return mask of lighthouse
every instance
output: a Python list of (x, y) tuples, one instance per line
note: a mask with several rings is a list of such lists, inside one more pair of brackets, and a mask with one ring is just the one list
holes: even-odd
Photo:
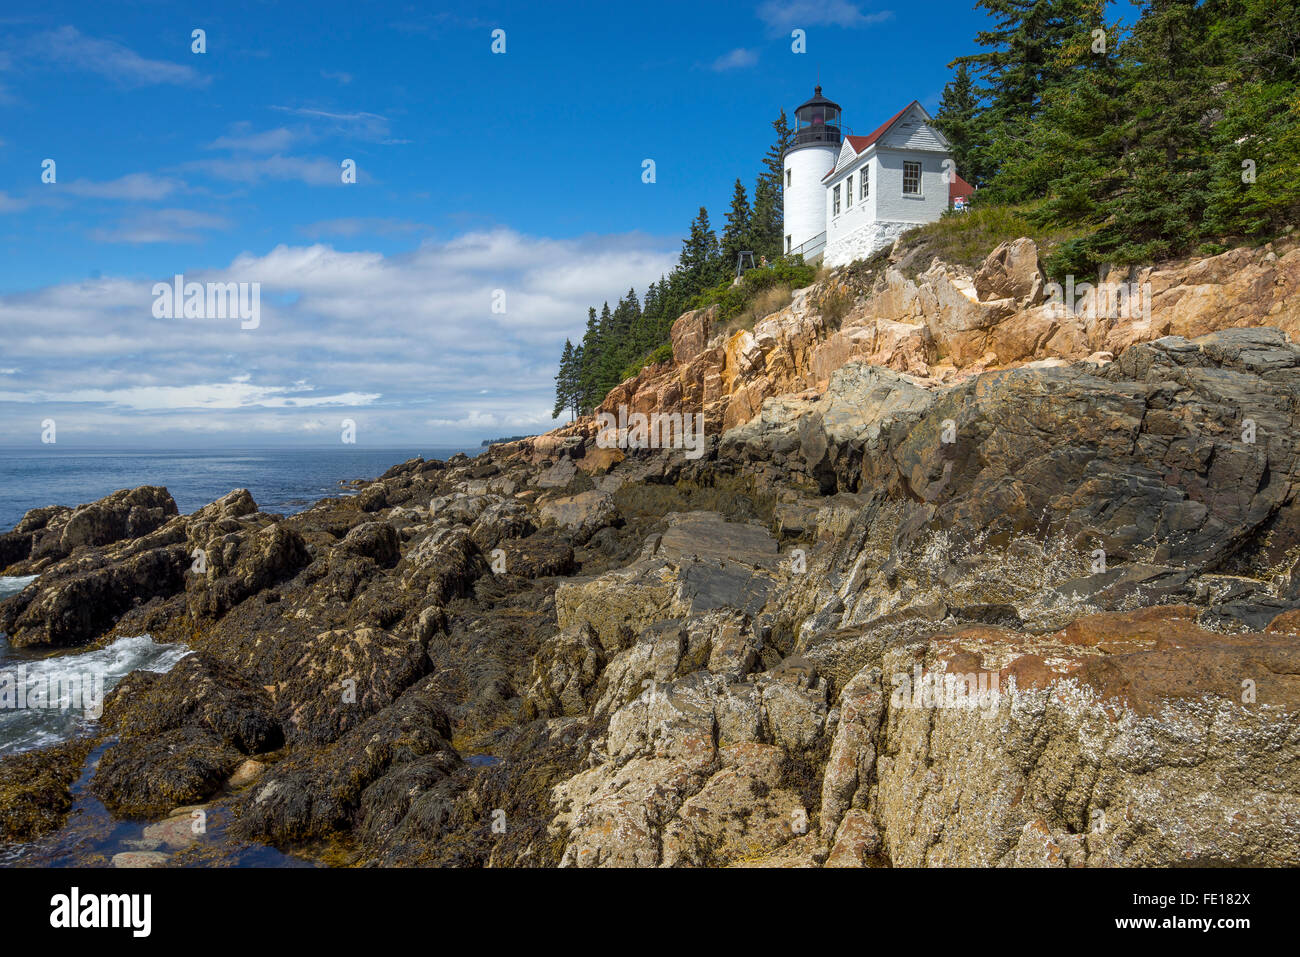
[(836, 165), (841, 146), (840, 106), (822, 95), (822, 89), (819, 84), (814, 91), (814, 96), (796, 109), (793, 141), (784, 154), (783, 165), (784, 250), (787, 254), (801, 252), (808, 256), (821, 251), (827, 229), (827, 195), (823, 180)]

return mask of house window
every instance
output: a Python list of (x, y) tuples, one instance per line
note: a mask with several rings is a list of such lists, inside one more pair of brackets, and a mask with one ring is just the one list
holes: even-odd
[(853, 202), (852, 173), (847, 178), (845, 184), (845, 205), (847, 209), (852, 207)]
[(792, 184), (792, 172), (789, 168), (786, 171), (786, 184), (785, 182), (786, 188), (790, 188)]
[(859, 176), (860, 182), (860, 201), (866, 202), (869, 195), (869, 179), (868, 170), (865, 166), (860, 172)]
[(841, 196), (840, 185), (833, 186), (833, 215), (839, 215), (841, 208)]
[(786, 235), (786, 253), (788, 254), (792, 252), (792, 239), (791, 235)]
[(921, 162), (903, 161), (903, 195), (919, 195), (921, 191)]

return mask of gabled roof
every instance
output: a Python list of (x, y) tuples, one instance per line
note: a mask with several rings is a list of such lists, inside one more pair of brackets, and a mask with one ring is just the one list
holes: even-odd
[(949, 183), (949, 200), (950, 204), (959, 197), (969, 198), (975, 192), (975, 188), (954, 172)]
[[(913, 100), (879, 127), (866, 136), (846, 135), (843, 139), (848, 142), (854, 150), (856, 155), (860, 155), (874, 144), (914, 106), (920, 109), (928, 124), (933, 122), (929, 115), (920, 104), (919, 101)], [(838, 163), (822, 177), (824, 183), (839, 167)]]

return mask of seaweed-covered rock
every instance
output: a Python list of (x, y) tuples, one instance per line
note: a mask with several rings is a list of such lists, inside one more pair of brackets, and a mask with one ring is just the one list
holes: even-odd
[(121, 816), (133, 818), (156, 818), (179, 806), (200, 803), (217, 792), (244, 758), (239, 751), (225, 744), (219, 735), (200, 727), (175, 728), (156, 736), (130, 738), (111, 745), (100, 758), (90, 788), (108, 809)]
[(44, 749), (0, 757), (0, 836), (6, 841), (30, 841), (61, 826), (73, 803), (71, 788), (80, 776), (84, 764), (94, 745), (93, 738), (79, 738)]

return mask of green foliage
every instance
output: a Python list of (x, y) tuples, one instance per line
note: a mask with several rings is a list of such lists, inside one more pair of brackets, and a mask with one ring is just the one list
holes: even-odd
[(980, 202), (964, 213), (949, 212), (935, 222), (919, 227), (908, 234), (907, 241), (912, 248), (922, 247), (925, 255), (913, 257), (923, 270), (936, 256), (948, 263), (978, 267), (997, 244), (1025, 236), (1034, 240), (1043, 256), (1049, 256), (1057, 246), (1086, 233), (1087, 226), (1038, 226), (1038, 206), (1034, 204), (1009, 205), (987, 204)]
[(556, 399), (551, 418), (557, 418), (565, 409), (576, 410), (579, 395), (579, 368), (575, 358), (575, 354), (570, 340), (566, 340), (556, 378)]
[[(775, 137), (763, 160), (763, 167), (755, 186), (748, 247), (757, 258), (775, 259), (783, 253), (783, 155), (793, 140), (793, 132), (789, 126), (784, 109), (772, 124)], [(732, 271), (736, 265), (734, 260), (731, 264)]]
[[(590, 307), (583, 339), (577, 348), (567, 344), (557, 379), (555, 418), (566, 408), (580, 415), (593, 411), (612, 388), (650, 363), (671, 359), (670, 334), (672, 323), (706, 291), (729, 288), (741, 251), (753, 251), (756, 261), (779, 259), (782, 242), (782, 157), (793, 136), (783, 111), (772, 124), (775, 138), (762, 160), (751, 206), (741, 179), (736, 179), (721, 241), (712, 227), (707, 209), (700, 206), (683, 243), (678, 263), (670, 274), (649, 286), (641, 302), (632, 289), (611, 309), (607, 302), (600, 311)], [(771, 279), (772, 285), (804, 274), (790, 264), (773, 265), (785, 279)], [(811, 269), (807, 273), (801, 284), (811, 281)]]
[[(954, 60), (958, 70), (947, 87), (937, 121), (952, 143), (960, 174), (979, 186), (977, 213), (1005, 205), (1057, 242), (1044, 261), (1050, 275), (1088, 275), (1104, 264), (1125, 266), (1276, 237), (1300, 212), (1300, 5), (1272, 0), (1134, 0), (1140, 14), (1131, 27), (1106, 20), (1103, 0), (978, 0), (994, 23), (975, 37), (984, 51)], [(984, 233), (998, 237), (1006, 224), (965, 224), (948, 238), (962, 253)], [(978, 77), (973, 108), (967, 70)], [(955, 229), (946, 219), (939, 230)]]
[[(1093, 275), (1104, 265), (1127, 266), (1199, 250), (1210, 252), (1244, 242), (1263, 243), (1300, 219), (1300, 6), (1291, 0), (1134, 0), (1136, 22), (1107, 21), (1107, 0), (976, 0), (991, 22), (975, 39), (980, 51), (957, 59), (935, 121), (952, 145), (958, 174), (979, 188), (972, 209), (909, 232), (913, 263), (923, 269), (933, 256), (976, 267), (997, 243), (1025, 235), (1037, 241), (1049, 278)], [(720, 240), (702, 206), (691, 224), (676, 267), (638, 299), (632, 289), (612, 308), (590, 309), (582, 343), (566, 350), (557, 379), (556, 411), (590, 412), (621, 379), (664, 352), (672, 324), (686, 309), (718, 304), (722, 324), (750, 325), (815, 278), (810, 266), (782, 259), (782, 157), (792, 134), (782, 111), (750, 194), (737, 178)], [(746, 248), (767, 264), (733, 285), (737, 254)]]
[(673, 351), (671, 341), (662, 344), (646, 355), (625, 367), (622, 371), (620, 381), (624, 381), (635, 376), (646, 366), (669, 362), (673, 359)]
[(692, 308), (706, 308), (715, 304), (720, 305), (718, 319), (724, 322), (740, 315), (755, 299), (759, 293), (776, 286), (798, 288), (809, 285), (816, 277), (816, 269), (804, 263), (801, 256), (781, 258), (764, 267), (747, 271), (739, 283), (725, 281), (701, 293), (692, 301)]
[(939, 109), (935, 116), (935, 124), (949, 142), (957, 174), (972, 184), (982, 180), (984, 176), (972, 162), (972, 150), (977, 144), (977, 115), (979, 103), (967, 65), (962, 62), (952, 80), (945, 86)]

